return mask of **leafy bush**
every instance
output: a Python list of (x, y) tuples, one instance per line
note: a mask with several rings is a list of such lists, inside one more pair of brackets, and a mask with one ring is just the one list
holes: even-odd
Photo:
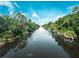
[(21, 35), (23, 33), (21, 29), (20, 31), (20, 28), (16, 28), (12, 30), (14, 36)]
[(65, 36), (72, 39), (76, 38), (77, 36), (75, 32), (71, 30), (68, 30), (64, 32), (64, 36)]
[[(26, 16), (20, 13), (14, 13), (13, 16), (3, 16), (5, 15), (1, 16), (0, 17), (0, 38), (6, 38), (4, 39), (5, 41), (8, 40), (10, 38), (15, 37), (19, 35), (21, 35), (25, 32), (32, 32), (39, 26), (30, 20), (32, 19), (28, 20), (26, 19), (28, 18), (24, 17)], [(12, 39), (11, 38), (11, 40), (12, 40)]]

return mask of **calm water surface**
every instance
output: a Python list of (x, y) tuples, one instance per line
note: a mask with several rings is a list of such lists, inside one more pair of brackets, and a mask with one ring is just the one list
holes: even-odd
[(52, 35), (52, 33), (46, 30), (41, 27), (40, 28), (33, 32), (31, 36), (26, 39), (23, 40), (16, 45), (16, 47), (11, 49), (11, 47), (6, 54), (5, 52), (4, 55), (1, 57), (17, 57), (15, 58), (20, 57), (69, 57), (69, 56), (59, 44), (58, 46), (58, 43)]

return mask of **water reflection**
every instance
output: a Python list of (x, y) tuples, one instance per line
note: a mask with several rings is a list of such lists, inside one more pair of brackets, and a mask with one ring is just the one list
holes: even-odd
[[(40, 28), (34, 32), (31, 36), (31, 37), (28, 38), (27, 47), (26, 47), (23, 49), (26, 53), (26, 57), (36, 57), (34, 58), (39, 57), (39, 58), (42, 57), (42, 58), (45, 57), (50, 57), (48, 58), (53, 57), (69, 57), (67, 53), (65, 52), (64, 51), (61, 47), (62, 46), (58, 46), (58, 44), (53, 37), (52, 38), (51, 32), (48, 31), (42, 28)], [(23, 51), (22, 50), (22, 52), (23, 52)], [(60, 53), (61, 53), (61, 54), (60, 55)], [(22, 57), (23, 57), (23, 56), (22, 55)]]
[(13, 42), (9, 44), (7, 44), (1, 48), (0, 49), (0, 57), (6, 57), (10, 55), (11, 54), (13, 53), (11, 52), (16, 52), (26, 47), (27, 43), (27, 38), (31, 35), (29, 34), (26, 36), (22, 36), (21, 38), (17, 39)]
[(9, 49), (5, 47), (1, 47), (3, 48), (0, 48), (0, 58), (2, 55), (3, 57), (5, 53), (6, 54)]
[(14, 50), (16, 52), (20, 50), (21, 49), (25, 48), (25, 47), (27, 43), (26, 44), (27, 40), (26, 41), (24, 40), (18, 44)]
[(57, 57), (55, 58), (62, 57), (70, 57), (69, 54), (65, 51), (66, 50), (61, 47), (61, 43), (64, 44), (64, 43), (60, 41), (56, 41), (54, 37), (53, 38), (52, 33), (46, 30), (41, 27), (38, 29), (34, 32), (33, 32), (31, 36), (27, 38), (27, 36), (23, 37), (21, 37), (17, 43), (13, 43), (9, 45), (6, 46), (6, 48), (4, 48), (4, 52), (1, 52), (5, 55), (1, 57), (9, 57), (13, 58), (11, 57), (16, 58), (14, 57), (18, 58), (17, 57), (22, 58), (31, 57), (29, 58), (34, 57), (36, 57), (34, 58), (39, 57), (39, 58), (42, 57), (40, 58), (46, 57), (44, 58), (48, 57), (46, 58), (50, 57), (48, 58), (53, 57)]
[(75, 58), (79, 57), (79, 44), (76, 42), (71, 43), (67, 42), (64, 42), (64, 37), (55, 35), (54, 33), (53, 35), (58, 42), (58, 45), (62, 46), (62, 47), (70, 56), (71, 57), (75, 57)]

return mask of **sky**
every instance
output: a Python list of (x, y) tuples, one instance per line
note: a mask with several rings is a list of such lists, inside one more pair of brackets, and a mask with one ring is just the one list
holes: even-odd
[(34, 22), (38, 24), (42, 25), (51, 21), (55, 21), (59, 19), (58, 18), (62, 17), (70, 13), (73, 7), (75, 6), (79, 6), (79, 2), (77, 1), (73, 2), (75, 1), (0, 1), (0, 15), (12, 15), (13, 12), (20, 12), (26, 16), (28, 18), (29, 18)]

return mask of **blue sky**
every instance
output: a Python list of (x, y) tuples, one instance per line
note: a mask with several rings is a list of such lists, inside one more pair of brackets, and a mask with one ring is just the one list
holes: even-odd
[(48, 23), (50, 21), (55, 21), (60, 17), (64, 16), (70, 13), (72, 8), (75, 6), (78, 6), (79, 4), (79, 2), (75, 1), (77, 2), (71, 1), (67, 1), (69, 2), (65, 1), (61, 2), (63, 1), (3, 1), (1, 2), (0, 3), (0, 15), (10, 15), (14, 12), (19, 12), (23, 13), (26, 17), (30, 18), (32, 21), (38, 23), (36, 24), (41, 24), (41, 25), (45, 23)]

